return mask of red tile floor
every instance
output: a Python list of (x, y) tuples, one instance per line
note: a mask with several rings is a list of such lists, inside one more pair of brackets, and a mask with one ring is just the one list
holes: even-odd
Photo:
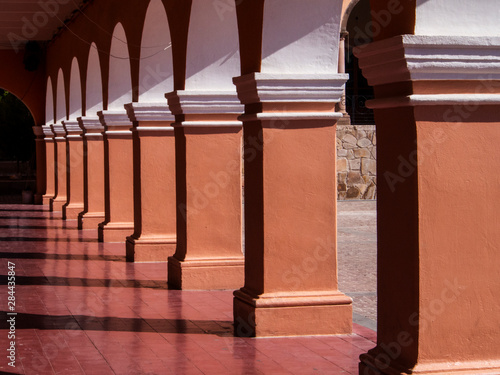
[[(225, 374), (357, 374), (358, 356), (373, 347), (376, 336), (374, 331), (356, 324), (353, 335), (254, 339), (250, 338), (235, 338), (232, 334), (232, 291), (169, 291), (166, 282), (166, 264), (133, 264), (125, 262), (125, 249), (123, 244), (104, 244), (96, 242), (97, 230), (77, 231), (75, 222), (63, 222), (60, 213), (52, 213), (42, 206), (0, 205), (0, 299), (2, 315), (0, 323), (0, 373), (7, 374)], [(15, 316), (15, 368), (9, 366), (7, 355), (10, 344), (7, 319)], [(15, 264), (15, 315), (7, 315), (9, 311), (8, 266)]]

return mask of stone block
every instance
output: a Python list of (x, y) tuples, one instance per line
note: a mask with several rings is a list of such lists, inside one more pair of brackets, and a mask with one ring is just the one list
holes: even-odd
[(361, 162), (361, 171), (363, 175), (375, 175), (376, 173), (376, 161), (371, 159), (362, 159)]
[(349, 160), (349, 169), (352, 170), (360, 170), (361, 168), (361, 160), (359, 159), (352, 159), (354, 160)]
[(348, 150), (343, 149), (339, 149), (337, 152), (337, 157), (341, 158), (342, 157), (347, 157), (348, 153)]
[(351, 171), (348, 173), (347, 180), (347, 184), (349, 185), (360, 184), (364, 184), (365, 182), (361, 176), (361, 173), (358, 171)]
[(348, 148), (347, 146), (348, 145), (353, 147), (348, 147), (350, 148), (354, 148), (355, 147), (357, 143), (357, 138), (350, 134), (347, 134), (342, 137), (342, 141), (344, 146), (344, 148)]
[(372, 144), (372, 142), (367, 138), (363, 138), (357, 141), (357, 145), (362, 148), (371, 146)]
[(347, 168), (348, 166), (347, 159), (343, 158), (339, 159), (337, 159), (337, 171), (340, 172), (345, 172), (349, 169)]
[(349, 188), (346, 194), (346, 199), (360, 199), (361, 195), (361, 194), (358, 188), (354, 186), (353, 186)]
[(371, 158), (371, 153), (369, 149), (363, 148), (359, 148), (361, 149), (357, 149), (353, 150), (354, 156), (357, 158)]

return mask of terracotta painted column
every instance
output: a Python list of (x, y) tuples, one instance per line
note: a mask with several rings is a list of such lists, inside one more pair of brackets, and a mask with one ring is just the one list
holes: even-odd
[[(177, 211), (177, 248), (175, 254), (168, 259), (168, 287), (182, 289), (225, 289), (236, 288), (243, 283), (242, 225), (241, 216), (242, 199), (241, 186), (241, 123), (236, 120), (237, 114), (242, 109), (234, 93), (199, 94), (180, 91), (167, 95), (170, 108), (174, 114), (183, 114), (185, 119), (174, 124), (175, 128)], [(224, 114), (220, 113), (223, 106), (228, 111)], [(212, 110), (219, 113), (211, 114)]]
[(82, 135), (82, 131), (77, 121), (63, 121), (63, 123), (66, 133), (68, 153), (67, 166), (67, 194), (68, 198), (67, 202), (63, 207), (63, 219), (77, 220), (79, 214), (84, 208), (84, 148)]
[(44, 133), (45, 149), (46, 153), (45, 157), (46, 161), (46, 188), (45, 193), (43, 196), (43, 205), (50, 205), (51, 199), (55, 197), (56, 191), (56, 185), (57, 181), (56, 172), (56, 153), (55, 136), (50, 125), (43, 125), (42, 128)]
[[(500, 373), (500, 280), (498, 273), (500, 262), (499, 242), (500, 204), (496, 196), (500, 190), (500, 154), (498, 146), (500, 139), (500, 66), (499, 62), (500, 36), (482, 37), (403, 35), (382, 40), (360, 49), (357, 53), (363, 73), (375, 88), (376, 99), (367, 104), (374, 109), (377, 124), (378, 236), (378, 314), (377, 347), (361, 357), (360, 374), (487, 374)], [(437, 24), (419, 25), (419, 10), (416, 31), (423, 27), (429, 35), (436, 26), (440, 33), (461, 33), (455, 25), (464, 23), (465, 32), (470, 33), (474, 31), (467, 22), (477, 16), (482, 18), (494, 4), (478, 1), (481, 13), (461, 2), (443, 2), (442, 8), (461, 16), (448, 25), (446, 14), (435, 14)], [(497, 21), (486, 17), (479, 30), (490, 30)]]
[[(352, 328), (352, 300), (338, 291), (336, 245), (336, 175), (335, 171), (336, 149), (335, 138), (337, 121), (342, 115), (334, 111), (335, 105), (340, 99), (345, 81), (345, 76), (297, 76), (269, 75), (256, 73), (234, 78), (240, 98), (248, 110), (242, 118), (244, 124), (245, 186), (245, 286), (234, 294), (235, 334), (243, 336), (270, 336), (350, 333)], [(263, 108), (262, 112), (252, 112), (249, 108)]]
[(56, 158), (55, 167), (56, 180), (55, 195), (50, 201), (50, 207), (51, 211), (61, 211), (63, 206), (67, 201), (67, 149), (66, 132), (62, 124), (52, 124), (52, 130), (55, 135)]
[(104, 129), (98, 117), (92, 117), (87, 116), (78, 118), (79, 124), (84, 133), (84, 207), (78, 216), (78, 223), (79, 229), (97, 229), (99, 224), (105, 221), (105, 167), (104, 148), (103, 133)]
[(127, 237), (134, 232), (133, 189), (133, 162), (132, 125), (125, 111), (115, 111), (108, 110), (98, 112), (98, 115), (104, 128), (105, 186), (105, 221), (99, 225), (99, 241), (108, 242), (125, 242)]
[(174, 130), (171, 125), (175, 120), (166, 103), (153, 104), (149, 103), (132, 103), (126, 105), (130, 118), (134, 123), (133, 133), (134, 163), (134, 233), (127, 238), (126, 251), (128, 261), (140, 262), (167, 261), (168, 257), (174, 255), (176, 244), (176, 213), (175, 182), (175, 145)]
[(342, 113), (334, 111), (341, 99), (347, 75), (338, 73), (340, 18), (342, 1), (323, 0), (315, 1), (314, 6), (304, 1), (267, 0), (263, 2), (242, 2), (237, 5), (241, 54), (242, 76), (234, 78), (240, 100), (245, 106), (245, 113), (242, 117), (244, 137), (245, 265), (245, 286), (234, 293), (234, 314), (235, 336), (267, 336), (345, 334), (352, 331), (352, 300), (338, 290), (336, 235), (336, 124)]
[(46, 166), (47, 162), (46, 157), (46, 146), (45, 139), (44, 130), (42, 126), (34, 126), (33, 129), (36, 139), (36, 180), (37, 178), (36, 192), (34, 198), (34, 203), (38, 205), (44, 204), (43, 202), (43, 198), (46, 193), (46, 187), (47, 183), (46, 178)]
[(242, 186), (241, 175), (242, 123), (236, 119), (244, 110), (237, 97), (232, 78), (239, 72), (239, 57), (236, 14), (234, 7), (228, 7), (227, 11), (222, 13), (210, 2), (202, 0), (192, 0), (187, 42), (185, 88), (166, 95), (170, 109), (176, 117), (175, 129), (177, 212), (177, 246), (175, 255), (168, 259), (168, 280), (170, 288), (189, 289), (234, 289), (243, 285), (244, 258), (242, 251)]

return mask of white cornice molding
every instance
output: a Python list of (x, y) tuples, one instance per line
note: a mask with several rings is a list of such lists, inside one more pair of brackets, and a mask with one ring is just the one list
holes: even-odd
[(238, 117), (238, 119), (245, 122), (265, 120), (263, 121), (270, 121), (274, 120), (278, 121), (307, 120), (329, 120), (336, 121), (342, 117), (342, 113), (336, 112), (266, 112), (262, 113), (258, 113), (246, 114)]
[(136, 102), (125, 104), (125, 108), (129, 117), (131, 121), (145, 121), (149, 122), (154, 121), (160, 121), (175, 122), (175, 116), (172, 114), (166, 101), (165, 102), (153, 103), (148, 102), (144, 103)]
[(105, 127), (106, 131), (110, 128), (117, 127), (123, 128), (126, 127), (132, 127), (132, 123), (129, 118), (127, 113), (125, 110), (121, 111), (116, 111), (110, 110), (112, 111), (101, 111), (97, 112), (97, 115), (101, 121), (101, 124)]
[(237, 88), (239, 100), (244, 104), (250, 104), (268, 102), (281, 103), (285, 102), (334, 103), (340, 102), (348, 76), (347, 74), (308, 74), (304, 75), (286, 74), (251, 73), (243, 76), (233, 78), (233, 81)]
[(203, 128), (218, 127), (216, 128), (223, 127), (236, 127), (241, 128), (243, 124), (239, 121), (183, 121), (182, 124), (183, 127), (199, 127)]
[(402, 35), (356, 48), (354, 53), (360, 60), (360, 66), (370, 85), (374, 86), (406, 81), (429, 80), (500, 80), (500, 37), (477, 37), (441, 36)]
[(62, 123), (66, 131), (67, 137), (68, 139), (72, 139), (81, 138), (83, 131), (80, 127), (78, 121), (62, 121)]
[(500, 105), (500, 94), (417, 94), (400, 97), (392, 97), (370, 100), (366, 102), (366, 107), (373, 109), (391, 108), (413, 106), (413, 107), (422, 106), (453, 105)]
[(92, 130), (94, 129), (99, 130), (103, 130), (103, 126), (102, 126), (100, 118), (96, 116), (82, 116), (84, 117), (80, 117), (76, 120), (79, 122), (80, 127), (86, 130)]
[(191, 114), (240, 114), (244, 112), (244, 107), (240, 102), (235, 91), (188, 91), (180, 90), (164, 94), (168, 101), (169, 108), (174, 115)]
[(45, 140), (53, 140), (55, 135), (52, 130), (52, 126), (50, 125), (42, 125), (41, 128), (45, 137)]
[(53, 133), (54, 133), (55, 137), (54, 139), (59, 140), (64, 140), (66, 136), (66, 132), (62, 123), (56, 123), (52, 125), (51, 125)]

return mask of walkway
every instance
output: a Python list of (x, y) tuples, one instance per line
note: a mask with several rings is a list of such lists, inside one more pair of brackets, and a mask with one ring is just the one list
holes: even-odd
[[(77, 231), (75, 223), (61, 221), (61, 213), (51, 213), (41, 206), (0, 205), (0, 296), (2, 316), (0, 324), (0, 373), (20, 374), (199, 374), (357, 374), (358, 355), (373, 347), (376, 333), (356, 323), (353, 335), (261, 339), (232, 337), (232, 291), (174, 291), (166, 289), (166, 264), (126, 264), (123, 244), (103, 244), (96, 241), (97, 231)], [(355, 321), (370, 326), (374, 321), (375, 269), (374, 202), (342, 202), (339, 206), (339, 261), (341, 288), (355, 298)], [(6, 312), (8, 308), (8, 266), (14, 262), (16, 282), (15, 300), (16, 368), (8, 367), (5, 354), (9, 348)]]

